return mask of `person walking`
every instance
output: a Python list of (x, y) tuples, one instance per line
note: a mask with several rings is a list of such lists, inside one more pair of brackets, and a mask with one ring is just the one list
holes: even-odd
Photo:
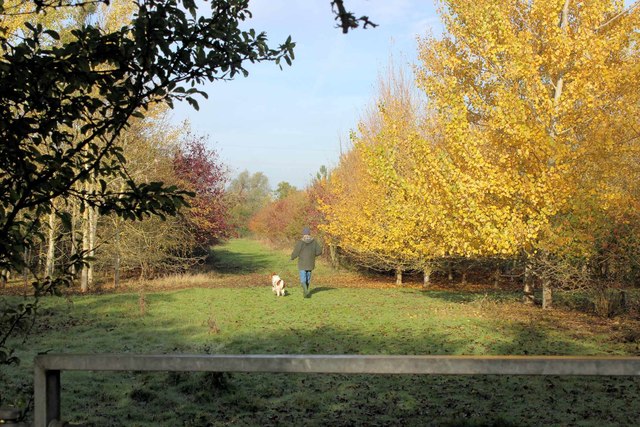
[(300, 280), (303, 291), (303, 297), (307, 299), (310, 295), (309, 289), (312, 270), (315, 268), (315, 258), (323, 253), (323, 249), (319, 242), (311, 236), (309, 227), (304, 227), (302, 232), (303, 236), (296, 244), (291, 255), (291, 260), (298, 258), (298, 267), (300, 275)]

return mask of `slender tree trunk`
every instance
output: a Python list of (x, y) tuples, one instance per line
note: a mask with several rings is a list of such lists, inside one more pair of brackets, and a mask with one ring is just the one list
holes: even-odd
[(35, 271), (39, 269), (43, 272), (44, 275), (45, 270), (45, 266), (46, 252), (45, 247), (47, 246), (45, 240), (41, 239), (38, 246), (38, 250), (36, 254), (35, 261), (34, 271)]
[(333, 268), (337, 268), (338, 266), (338, 260), (337, 249), (336, 245), (330, 243), (329, 247), (329, 251), (331, 264)]
[[(82, 217), (82, 247), (83, 257), (86, 257), (88, 255), (90, 246), (89, 239), (89, 207), (87, 206), (84, 211)], [(90, 266), (86, 263), (84, 263), (82, 268), (81, 277), (81, 292), (87, 292), (89, 287), (89, 270)]]
[[(557, 138), (557, 120), (559, 112), (560, 100), (563, 93), (564, 76), (567, 70), (560, 71), (554, 83), (555, 88), (553, 100), (554, 110), (554, 114), (552, 118), (549, 134), (552, 139)], [(550, 309), (552, 306), (552, 290), (548, 279), (545, 279), (542, 284), (542, 309)], [(560, 19), (559, 26), (563, 32), (567, 31), (569, 15), (569, 6), (570, 0), (565, 0)], [(551, 163), (555, 162), (552, 158)]]
[(28, 272), (29, 272), (28, 262), (29, 256), (29, 249), (25, 248), (23, 252), (24, 267), (23, 274), (23, 283), (24, 289), (23, 287), (24, 294), (26, 297), (29, 286), (28, 280), (29, 278)]
[[(554, 84), (553, 103), (554, 113), (551, 119), (551, 125), (549, 130), (549, 134), (552, 139), (556, 138), (558, 133), (556, 128), (560, 105), (560, 100), (564, 86), (564, 76), (567, 71), (566, 69), (561, 71), (556, 77)], [(553, 301), (551, 286), (548, 279), (545, 279), (542, 283), (542, 308), (547, 309), (551, 308)], [(565, 0), (560, 17), (560, 21), (558, 25), (563, 32), (567, 32), (567, 27), (569, 23), (569, 0)], [(527, 285), (525, 282), (525, 304), (527, 301)], [(551, 159), (550, 163), (554, 163), (554, 159)], [(530, 297), (533, 303), (533, 296)]]
[(497, 266), (494, 272), (494, 285), (493, 283), (494, 289), (498, 289), (501, 275), (501, 271), (499, 266)]
[(447, 264), (448, 274), (448, 279), (450, 282), (453, 281), (453, 264), (452, 262), (448, 262)]
[(114, 244), (115, 248), (114, 261), (114, 288), (118, 289), (120, 280), (120, 265), (121, 261), (120, 242), (120, 221), (116, 216), (115, 223), (115, 227)]
[[(557, 77), (555, 84), (554, 101), (554, 105), (556, 108), (558, 107), (563, 90), (564, 76), (564, 72)], [(570, 0), (565, 0), (563, 7), (562, 14), (560, 20), (559, 26), (565, 33), (568, 24), (569, 6)], [(555, 129), (552, 130), (555, 131)]]
[[(119, 217), (115, 215), (114, 219), (115, 235), (115, 248), (114, 271), (114, 288), (118, 288), (120, 283), (121, 265), (121, 241), (120, 237), (121, 221)], [(123, 194), (125, 190), (125, 183), (121, 181), (120, 188), (120, 193)]]
[(523, 303), (528, 305), (532, 305), (535, 303), (535, 299), (533, 291), (533, 287), (531, 283), (530, 264), (528, 259), (525, 259), (524, 263), (523, 286)]
[(542, 308), (544, 309), (548, 309), (552, 308), (552, 289), (549, 281), (545, 279), (543, 282), (542, 287)]
[(4, 269), (0, 271), (0, 282), (3, 288), (6, 286), (8, 281), (10, 277), (10, 272), (8, 269)]
[[(96, 240), (97, 222), (97, 218), (98, 214), (96, 209), (90, 206), (88, 215), (89, 221), (88, 228), (89, 234), (88, 238), (89, 244), (89, 256), (93, 258), (95, 255)], [(88, 277), (87, 279), (89, 287), (93, 287), (94, 281), (94, 272), (95, 266), (93, 261), (90, 261), (88, 267)]]
[(144, 261), (142, 261), (140, 265), (140, 272), (139, 281), (143, 281), (147, 278), (147, 274), (148, 264)]
[(423, 288), (428, 288), (430, 285), (430, 277), (432, 273), (433, 269), (433, 267), (429, 264), (423, 268)]
[[(554, 113), (551, 119), (550, 128), (548, 132), (553, 140), (557, 135), (557, 130), (556, 128), (560, 102), (563, 91), (564, 79), (564, 75), (567, 70), (562, 70), (556, 77), (555, 81), (553, 82), (555, 87), (553, 97)], [(561, 14), (559, 26), (565, 33), (568, 24), (569, 6), (570, 0), (565, 0)]]
[(401, 268), (397, 268), (396, 271), (396, 285), (402, 285), (402, 275), (403, 273)]
[(49, 221), (48, 240), (46, 256), (45, 269), (45, 276), (52, 277), (54, 272), (55, 264), (55, 237), (56, 219), (55, 210), (52, 209), (52, 211), (49, 215)]
[[(73, 258), (77, 253), (77, 249), (78, 244), (77, 239), (77, 232), (78, 212), (77, 203), (73, 202), (72, 204), (71, 225), (70, 235), (71, 235), (70, 257)], [(77, 272), (75, 264), (71, 264), (71, 273), (75, 276)]]

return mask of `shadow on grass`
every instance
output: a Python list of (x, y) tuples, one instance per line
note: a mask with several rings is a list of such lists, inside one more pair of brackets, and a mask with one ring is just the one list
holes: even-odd
[(317, 293), (328, 291), (333, 291), (338, 289), (335, 288), (323, 286), (319, 286), (321, 287), (311, 287), (310, 292), (309, 290), (309, 295), (313, 295)]
[[(247, 425), (370, 426), (443, 426), (634, 425), (637, 421), (634, 408), (640, 407), (640, 378), (613, 378), (485, 376), (356, 375), (264, 373), (234, 373), (221, 377), (203, 373), (168, 374), (164, 373), (69, 373), (64, 375), (63, 414), (65, 419), (97, 426), (124, 425), (190, 426)], [(105, 297), (85, 305), (83, 327), (92, 325), (94, 333), (85, 335), (84, 352), (109, 353), (123, 351), (125, 341), (131, 353), (285, 354), (465, 354), (470, 342), (484, 339), (459, 329), (403, 328), (401, 323), (364, 330), (348, 320), (343, 324), (327, 324), (320, 313), (311, 310), (286, 319), (277, 330), (259, 326), (251, 330), (241, 329), (236, 322), (222, 323), (219, 331), (196, 343), (194, 339), (206, 325), (184, 322), (183, 318), (145, 323), (146, 316), (128, 321), (122, 314), (136, 307), (136, 295)], [(491, 354), (586, 354), (590, 351), (587, 345), (550, 335), (541, 325), (524, 322), (487, 324), (488, 329), (499, 329), (498, 341), (492, 348)], [(175, 294), (149, 295), (150, 308), (156, 301), (171, 302)], [(110, 327), (110, 341), (101, 340), (98, 325)], [(76, 337), (78, 332), (71, 323), (65, 337)], [(106, 306), (115, 307), (108, 319), (104, 318)], [(336, 289), (329, 287), (317, 287), (317, 293)]]
[(234, 252), (227, 250), (217, 249), (211, 251), (206, 263), (206, 270), (214, 271), (226, 274), (248, 274), (267, 270), (269, 266), (273, 264), (272, 258), (267, 255), (261, 255), (253, 253), (242, 253)]
[(552, 336), (544, 328), (546, 327), (541, 324), (522, 322), (517, 322), (510, 326), (507, 335), (508, 339), (502, 340), (494, 345), (492, 353), (499, 355), (589, 355), (592, 351), (586, 346), (576, 341), (571, 341)]
[(484, 300), (495, 302), (507, 302), (516, 301), (521, 297), (521, 293), (511, 292), (507, 292), (500, 290), (488, 290), (484, 292), (462, 292), (450, 291), (430, 290), (427, 289), (418, 291), (423, 295), (430, 298), (434, 298), (453, 303), (469, 303)]
[[(636, 419), (632, 409), (640, 404), (637, 388), (640, 380), (627, 378), (535, 377), (484, 375), (471, 376), (298, 374), (276, 373), (230, 373), (222, 377), (224, 387), (211, 387), (211, 374), (195, 373), (176, 374), (143, 373), (130, 376), (127, 383), (116, 379), (115, 397), (125, 394), (126, 398), (111, 398), (104, 390), (108, 377), (99, 382), (98, 390), (81, 394), (83, 404), (94, 408), (88, 420), (90, 425), (105, 425), (106, 418), (128, 420), (134, 424), (144, 422), (160, 425), (232, 425), (385, 426), (468, 426), (609, 425), (633, 425)], [(235, 335), (224, 347), (225, 354), (391, 354), (411, 354), (420, 349), (432, 354), (457, 353), (464, 345), (464, 340), (426, 331), (413, 338), (363, 334), (356, 330), (323, 326), (308, 328), (262, 334)], [(533, 334), (528, 330), (515, 330), (515, 342), (524, 332), (527, 340), (537, 341), (541, 348), (548, 339), (544, 334)], [(212, 353), (210, 346), (193, 348), (193, 353)], [(102, 396), (92, 403), (87, 396)], [(566, 349), (580, 351), (580, 345)], [(83, 413), (79, 410), (69, 420)], [(171, 413), (161, 410), (172, 407)]]

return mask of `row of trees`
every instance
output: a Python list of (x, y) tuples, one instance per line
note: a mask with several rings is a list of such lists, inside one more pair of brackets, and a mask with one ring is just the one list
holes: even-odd
[[(373, 268), (424, 271), (426, 283), (432, 270), (457, 260), (480, 262), (492, 259), (495, 265), (517, 265), (522, 274), (534, 273), (543, 287), (544, 305), (549, 305), (552, 287), (604, 284), (637, 284), (640, 277), (639, 257), (640, 135), (638, 131), (640, 106), (639, 12), (636, 4), (625, 10), (620, 2), (608, 1), (579, 2), (548, 0), (507, 2), (494, 0), (467, 2), (453, 0), (443, 2), (442, 15), (446, 30), (442, 38), (425, 37), (420, 43), (415, 85), (399, 73), (391, 72), (380, 86), (378, 103), (361, 122), (353, 138), (353, 149), (343, 157), (329, 182), (330, 197), (322, 202), (327, 237), (360, 263)], [(526, 280), (526, 294), (531, 296), (530, 282)]]
[(364, 115), (352, 137), (353, 146), (328, 177), (265, 208), (251, 222), (253, 231), (276, 242), (297, 236), (300, 224), (310, 222), (322, 232), (328, 245), (358, 264), (376, 270), (396, 270), (400, 282), (403, 271), (421, 271), (427, 285), (433, 271), (458, 269), (464, 273), (471, 266), (481, 267), (495, 278), (505, 274), (523, 279), (526, 302), (533, 302), (533, 285), (542, 285), (544, 307), (550, 306), (552, 288), (588, 288), (604, 292), (612, 286), (635, 285), (640, 281), (640, 121), (640, 54), (640, 9), (637, 2), (625, 10), (621, 2), (601, 0), (586, 3), (561, 0), (515, 1), (483, 0), (471, 2), (452, 0), (443, 2), (441, 11), (446, 30), (441, 38), (425, 37), (419, 42), (419, 63), (414, 70), (414, 80), (392, 66), (379, 83), (378, 100)]
[[(129, 127), (120, 134), (118, 144), (126, 161), (126, 176), (98, 182), (89, 179), (81, 189), (90, 193), (102, 189), (122, 191), (128, 179), (138, 182), (161, 182), (178, 187), (190, 192), (186, 197), (188, 204), (176, 215), (146, 216), (136, 221), (128, 221), (114, 213), (103, 214), (79, 197), (58, 198), (52, 201), (53, 209), (40, 223), (39, 237), (35, 246), (24, 253), (26, 267), (40, 277), (53, 277), (77, 255), (81, 253), (85, 261), (75, 272), (82, 292), (110, 279), (117, 288), (123, 273), (143, 279), (162, 274), (186, 271), (207, 257), (209, 247), (232, 236), (245, 236), (251, 232), (280, 243), (299, 233), (311, 212), (316, 226), (321, 219), (316, 207), (317, 194), (303, 192), (286, 182), (279, 183), (276, 190), (272, 191), (267, 177), (261, 172), (243, 171), (230, 181), (228, 168), (222, 164), (216, 151), (207, 148), (207, 138), (192, 134), (187, 123), (179, 127), (170, 125), (163, 111), (150, 112), (145, 119), (134, 119)], [(261, 221), (275, 209), (286, 214), (275, 217), (276, 224)], [(325, 167), (314, 181), (313, 188), (320, 188), (320, 179), (327, 179)], [(13, 272), (4, 269), (1, 279), (5, 284)], [(285, 236), (279, 231), (283, 226), (289, 231)]]
[(248, 223), (248, 229), (253, 235), (263, 239), (277, 246), (288, 245), (299, 238), (304, 227), (310, 227), (315, 233), (324, 220), (324, 216), (319, 210), (318, 200), (325, 198), (328, 169), (322, 166), (308, 187), (303, 190), (298, 189), (285, 182), (280, 182), (272, 200), (262, 206), (250, 219)]
[[(123, 157), (127, 159), (122, 175), (97, 179), (88, 179), (72, 187), (70, 195), (51, 199), (51, 211), (43, 215), (32, 246), (23, 253), (25, 266), (37, 277), (55, 277), (68, 267), (79, 278), (81, 291), (85, 292), (96, 284), (96, 276), (113, 277), (113, 283), (117, 287), (123, 274), (137, 274), (141, 279), (155, 274), (187, 270), (208, 253), (209, 246), (231, 235), (233, 230), (229, 222), (228, 203), (225, 192), (228, 175), (226, 168), (220, 161), (215, 151), (206, 148), (206, 139), (192, 134), (186, 125), (178, 128), (169, 125), (163, 112), (155, 112), (142, 119), (136, 119), (120, 134), (117, 143)], [(159, 182), (184, 189), (188, 207), (183, 207), (178, 215), (146, 215), (134, 222), (113, 212), (103, 212), (82, 196), (104, 192), (123, 193), (129, 181), (159, 186)], [(71, 260), (81, 255), (85, 261), (76, 267)], [(2, 278), (6, 282), (12, 272), (5, 268)]]

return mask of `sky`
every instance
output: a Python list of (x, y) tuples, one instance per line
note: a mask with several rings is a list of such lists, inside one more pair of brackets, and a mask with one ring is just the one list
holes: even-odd
[(186, 103), (177, 104), (171, 119), (177, 124), (188, 119), (195, 134), (208, 136), (208, 147), (218, 152), (221, 161), (229, 167), (231, 179), (244, 170), (265, 173), (273, 190), (284, 180), (300, 189), (305, 188), (323, 165), (331, 169), (338, 164), (340, 153), (349, 147), (349, 130), (356, 129), (358, 121), (369, 104), (375, 101), (377, 82), (393, 54), (393, 62), (404, 67), (416, 62), (418, 36), (440, 33), (441, 26), (433, 0), (345, 0), (346, 7), (358, 16), (367, 15), (379, 27), (353, 30), (346, 34), (336, 27), (329, 0), (250, 0), (250, 8), (253, 14), (246, 27), (267, 32), (270, 47), (276, 47), (290, 35), (296, 43), (295, 58), (291, 67), (284, 65), (282, 70), (274, 63), (248, 64), (249, 76), (205, 85), (201, 87), (208, 95), (208, 99), (198, 98), (200, 109), (196, 111)]

